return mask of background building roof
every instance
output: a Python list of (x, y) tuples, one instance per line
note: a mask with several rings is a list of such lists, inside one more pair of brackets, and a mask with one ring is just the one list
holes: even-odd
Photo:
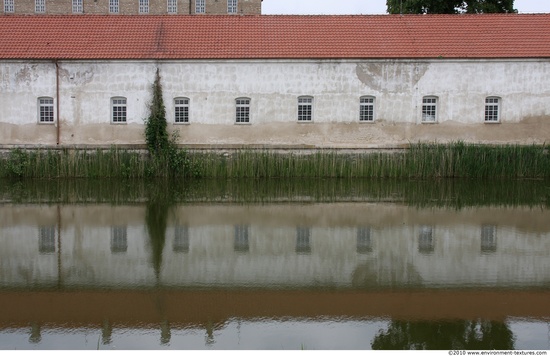
[(95, 15), (55, 15), (33, 16), (17, 15), (0, 17), (0, 59), (314, 59), (483, 58), (550, 58), (550, 14), (486, 14), (482, 15), (422, 15), (290, 16), (286, 15), (272, 16), (261, 15), (255, 16), (216, 15), (212, 16), (166, 15), (153, 16)]

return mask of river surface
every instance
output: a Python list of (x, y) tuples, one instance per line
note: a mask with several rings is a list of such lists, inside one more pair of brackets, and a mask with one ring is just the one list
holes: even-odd
[(259, 181), (199, 182), (87, 181), (0, 181), (0, 349), (258, 349), (262, 350), (389, 349), (550, 349), (550, 181), (335, 181)]

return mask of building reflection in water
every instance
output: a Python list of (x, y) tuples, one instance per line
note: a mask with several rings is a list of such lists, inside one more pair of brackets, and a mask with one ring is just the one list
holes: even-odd
[[(133, 318), (134, 313), (150, 319), (145, 324), (160, 332), (160, 345), (171, 345), (181, 327), (199, 328), (207, 346), (215, 343), (214, 338), (227, 320), (317, 318), (312, 306), (319, 307), (319, 316), (362, 320), (372, 316), (392, 318), (387, 329), (381, 331), (373, 342), (373, 348), (430, 348), (439, 346), (484, 347), (511, 347), (511, 332), (503, 321), (511, 313), (518, 317), (549, 316), (527, 310), (548, 294), (545, 288), (550, 282), (550, 221), (547, 210), (480, 208), (472, 211), (426, 210), (395, 204), (312, 204), (304, 214), (303, 208), (289, 204), (248, 206), (236, 205), (178, 205), (158, 222), (162, 229), (144, 225), (145, 208), (138, 205), (109, 207), (99, 205), (52, 207), (48, 219), (39, 220), (49, 208), (41, 206), (10, 207), (10, 218), (1, 218), (7, 209), (0, 206), (0, 251), (2, 267), (0, 296), (17, 311), (9, 319), (24, 315), (31, 305), (33, 319), (21, 321), (29, 343), (41, 343), (43, 326), (57, 316), (47, 310), (72, 310), (81, 325), (93, 325), (100, 330), (103, 345), (113, 345), (113, 325), (128, 325), (139, 328), (142, 321)], [(161, 243), (155, 251), (149, 233), (158, 230), (173, 238), (172, 245)], [(513, 294), (518, 304), (494, 303), (494, 296), (483, 296), (484, 292), (497, 290), (499, 299)], [(487, 317), (483, 308), (468, 316), (461, 315), (480, 304), (496, 306), (497, 310)], [(161, 293), (167, 308), (159, 312), (155, 293)], [(458, 311), (455, 295), (464, 293), (465, 307)], [(416, 291), (424, 298), (408, 304)], [(430, 319), (425, 322), (411, 321), (406, 317)], [(14, 289), (24, 298), (9, 297)], [(121, 310), (109, 305), (116, 299)], [(80, 292), (86, 294), (86, 300), (78, 301)], [(431, 300), (422, 308), (418, 301)], [(430, 335), (439, 335), (440, 345)], [(35, 318), (34, 313), (43, 313), (43, 318)], [(194, 305), (188, 311), (181, 305)], [(59, 326), (68, 322), (60, 317)], [(400, 315), (404, 310), (413, 314)], [(456, 322), (441, 322), (455, 318)]]

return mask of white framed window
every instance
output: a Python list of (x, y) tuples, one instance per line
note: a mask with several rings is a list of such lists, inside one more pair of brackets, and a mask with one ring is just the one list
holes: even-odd
[(75, 13), (83, 13), (83, 0), (72, 0), (72, 12)]
[(174, 116), (174, 122), (177, 123), (189, 123), (189, 100), (190, 99), (181, 97), (179, 98), (175, 98), (174, 101), (174, 109), (175, 107)]
[(484, 121), (487, 123), (491, 123), (491, 122), (495, 123), (500, 121), (500, 109), (501, 99), (498, 97), (487, 97), (485, 100), (485, 108)]
[(123, 97), (112, 97), (111, 100), (111, 123), (115, 124), (126, 123), (127, 121), (127, 99)]
[(144, 14), (149, 13), (149, 0), (139, 0), (139, 12), (140, 14)]
[(423, 97), (422, 106), (422, 122), (427, 123), (433, 123), (437, 121), (437, 107), (438, 101), (437, 97), (433, 96), (425, 96), (427, 97)]
[(228, 8), (227, 6), (227, 11), (230, 15), (231, 14), (237, 13), (237, 0), (228, 0), (227, 2)]
[(15, 11), (14, 0), (4, 0), (4, 12), (7, 13), (12, 13)]
[(38, 13), (45, 13), (46, 11), (46, 0), (35, 0), (35, 12)]
[(195, 13), (205, 13), (205, 0), (195, 0)]
[(109, 13), (119, 13), (119, 0), (109, 0)]
[(301, 122), (305, 122), (312, 121), (313, 115), (313, 97), (309, 96), (302, 96), (298, 98), (298, 121)]
[(177, 0), (167, 0), (167, 12), (170, 14), (177, 14)]
[(54, 123), (54, 99), (50, 97), (39, 97), (38, 100), (38, 123)]
[(374, 120), (374, 112), (375, 114), (374, 108), (375, 98), (371, 96), (364, 96), (360, 98), (360, 103), (359, 120), (362, 122), (373, 122)]
[(236, 101), (236, 123), (249, 123), (250, 121), (250, 99), (248, 98), (237, 98)]

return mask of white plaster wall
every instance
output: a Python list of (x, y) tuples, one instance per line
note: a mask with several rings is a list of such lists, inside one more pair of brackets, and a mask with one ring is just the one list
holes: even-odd
[[(190, 125), (175, 125), (185, 144), (270, 144), (275, 145), (300, 144), (324, 147), (364, 147), (386, 143), (395, 145), (420, 140), (461, 140), (477, 142), (544, 142), (550, 132), (550, 60), (447, 60), (426, 61), (396, 60), (300, 60), (180, 61), (59, 61), (60, 143), (69, 145), (92, 144), (143, 143), (143, 120), (147, 114), (156, 67), (160, 68), (168, 120), (172, 123), (174, 114), (173, 97), (186, 97), (190, 98)], [(52, 144), (55, 134), (54, 125), (37, 125), (37, 97), (42, 96), (56, 97), (56, 75), (54, 62), (3, 61), (0, 66), (0, 144)], [(359, 124), (359, 98), (364, 95), (376, 96), (376, 121), (372, 124)], [(422, 96), (438, 96), (438, 125), (421, 124)], [(484, 108), (487, 95), (501, 97), (501, 125), (484, 124)], [(110, 121), (111, 112), (110, 99), (116, 96), (127, 97), (127, 125), (113, 125)], [(302, 95), (314, 96), (313, 123), (297, 123), (297, 97)], [(238, 96), (251, 98), (250, 125), (235, 125), (235, 100)], [(517, 132), (507, 125), (519, 123), (522, 128)]]

